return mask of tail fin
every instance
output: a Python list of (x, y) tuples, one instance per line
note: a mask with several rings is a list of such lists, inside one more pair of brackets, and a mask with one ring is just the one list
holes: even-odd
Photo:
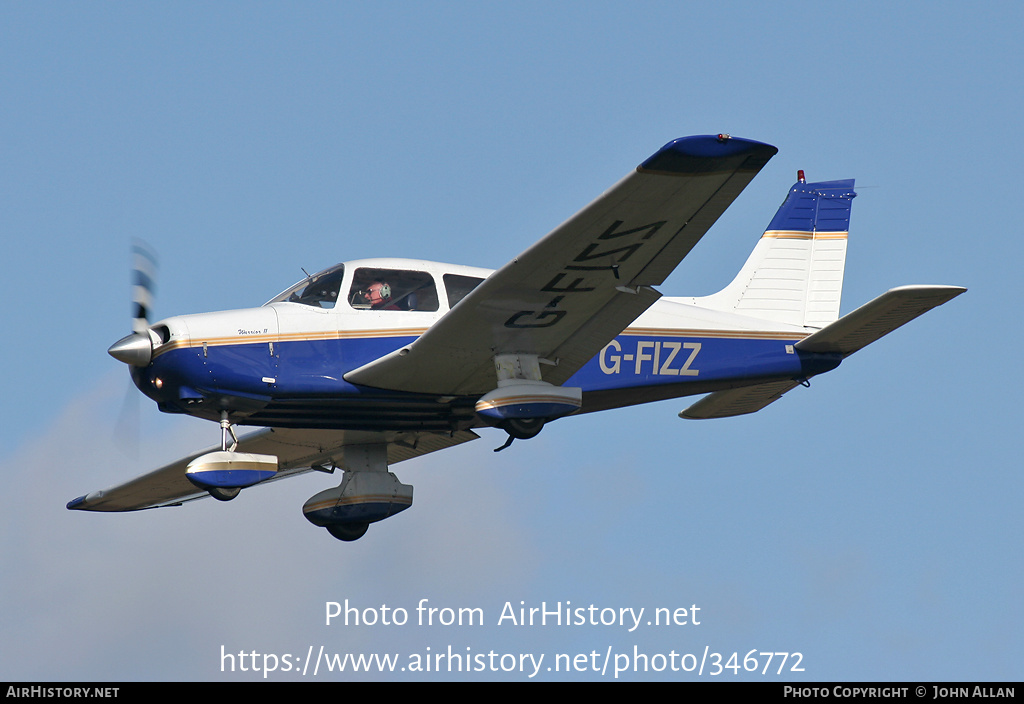
[(798, 182), (792, 186), (786, 198), (736, 278), (723, 290), (710, 296), (694, 299), (697, 305), (787, 324), (821, 328), (838, 319), (840, 305), (852, 200), (855, 196), (853, 179), (812, 183), (806, 183), (800, 171)]

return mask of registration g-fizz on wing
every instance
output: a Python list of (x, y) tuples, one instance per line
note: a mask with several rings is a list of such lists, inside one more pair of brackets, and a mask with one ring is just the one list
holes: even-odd
[[(844, 317), (839, 316), (854, 180), (807, 183), (802, 173), (732, 283), (716, 294), (699, 298), (665, 298), (657, 289), (777, 150), (760, 142), (719, 135), (680, 138), (664, 146), (600, 197), (497, 271), (417, 260), (377, 259), (346, 262), (309, 276), (260, 307), (148, 321), (152, 286), (145, 255), (136, 268), (134, 332), (111, 346), (110, 354), (128, 365), (135, 384), (165, 412), (187, 414), (220, 423), (220, 444), (118, 485), (71, 500), (69, 510), (126, 511), (175, 505), (207, 496), (230, 501), (244, 488), (311, 470), (341, 474), (340, 483), (311, 497), (302, 508), (307, 519), (343, 541), (359, 539), (370, 525), (410, 507), (414, 491), (388, 470), (390, 465), (475, 439), (474, 429), (491, 425), (507, 432), (507, 442), (534, 437), (547, 424), (562, 417), (682, 396), (707, 395), (679, 414), (686, 419), (718, 418), (755, 412), (889, 332), (966, 291), (956, 286), (908, 286), (892, 289)], [(236, 425), (263, 428), (238, 439)]]

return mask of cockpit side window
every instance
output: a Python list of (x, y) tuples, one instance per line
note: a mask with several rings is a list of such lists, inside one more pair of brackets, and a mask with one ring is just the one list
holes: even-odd
[(445, 274), (443, 278), (450, 308), (454, 308), (456, 304), (484, 280), (483, 278), (451, 274)]
[(293, 302), (328, 309), (335, 308), (339, 295), (345, 266), (339, 265), (318, 273), (300, 282), (273, 299), (268, 303), (285, 302)]
[(437, 311), (439, 307), (438, 297), (433, 278), (429, 273), (420, 271), (368, 268), (360, 268), (354, 271), (352, 285), (349, 294), (349, 303), (354, 309), (367, 310)]

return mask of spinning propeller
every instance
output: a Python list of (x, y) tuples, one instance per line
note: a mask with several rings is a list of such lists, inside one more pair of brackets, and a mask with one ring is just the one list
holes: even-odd
[[(155, 252), (142, 240), (134, 240), (132, 247), (131, 301), (132, 305), (132, 333), (111, 346), (108, 351), (114, 358), (133, 366), (145, 366), (151, 357), (153, 345), (148, 332), (149, 321), (155, 288), (157, 265)], [(132, 459), (138, 459), (139, 453), (140, 416), (139, 393), (130, 385), (126, 392), (114, 434), (116, 444)]]
[(157, 265), (156, 256), (152, 249), (143, 240), (135, 240), (132, 249), (133, 268), (132, 277), (132, 293), (133, 315), (132, 330), (136, 333), (143, 332), (148, 328), (149, 320), (155, 289)]
[(159, 342), (154, 332), (149, 329), (149, 317), (154, 296), (157, 265), (155, 253), (146, 243), (140, 240), (135, 240), (132, 247), (133, 270), (132, 275), (132, 333), (113, 344), (108, 350), (109, 354), (120, 361), (132, 366), (145, 367), (151, 361), (154, 344)]

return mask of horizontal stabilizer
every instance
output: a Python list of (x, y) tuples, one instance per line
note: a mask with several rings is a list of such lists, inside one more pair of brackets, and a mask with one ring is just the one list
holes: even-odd
[(835, 353), (848, 356), (935, 307), (943, 304), (967, 290), (963, 286), (919, 285), (898, 287), (889, 291), (796, 344), (798, 350), (819, 353)]
[[(893, 289), (799, 342), (795, 346), (799, 351), (848, 356), (935, 307), (939, 306), (967, 290), (961, 286), (905, 286)], [(756, 412), (777, 400), (785, 393), (800, 384), (799, 380), (785, 379), (777, 381), (715, 392), (710, 394), (681, 412), (679, 416), (686, 419), (704, 419), (728, 417)]]
[(679, 417), (686, 419), (702, 419), (721, 418), (747, 414), (758, 411), (782, 397), (783, 394), (797, 386), (801, 382), (790, 380), (784, 380), (714, 392), (679, 413)]

